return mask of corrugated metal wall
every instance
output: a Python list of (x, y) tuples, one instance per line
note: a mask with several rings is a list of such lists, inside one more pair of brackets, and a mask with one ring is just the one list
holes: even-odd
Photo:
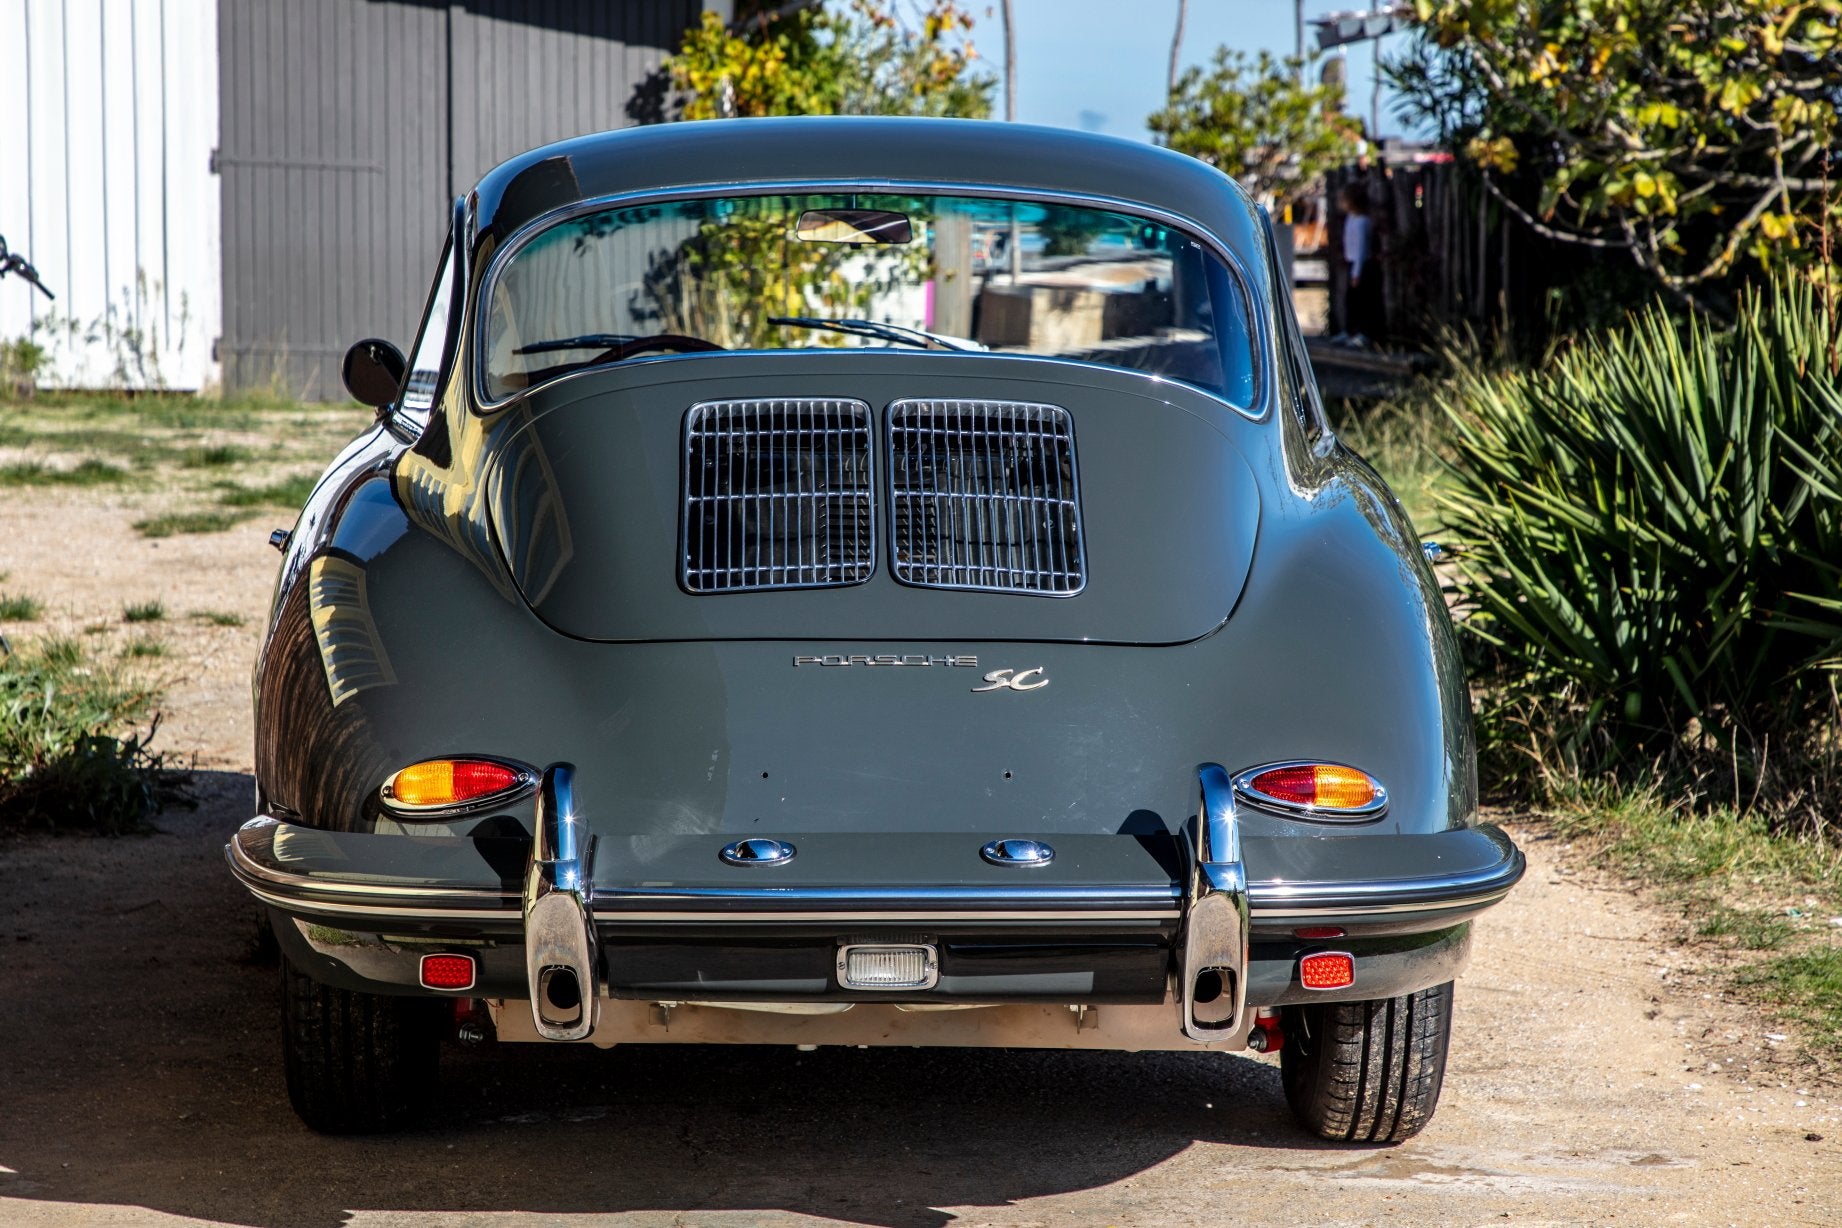
[(705, 7), (703, 0), (475, 0), (451, 4), (378, 0), (219, 0), (222, 137), (218, 157), (223, 197), (224, 374), (230, 388), (272, 385), (306, 397), (342, 397), (337, 370), (346, 345), (365, 335), (384, 336), (407, 348), (448, 222), (450, 201), (497, 162), (540, 143), (629, 123), (628, 103)]
[(0, 341), (29, 336), (47, 348), (51, 365), (39, 378), (46, 386), (198, 388), (216, 380), (211, 341), (219, 334), (219, 187), (209, 168), (217, 124), (217, 10), (206, 0), (0, 0), (0, 235), (33, 262), (57, 297), (54, 303), (13, 277), (0, 282)]

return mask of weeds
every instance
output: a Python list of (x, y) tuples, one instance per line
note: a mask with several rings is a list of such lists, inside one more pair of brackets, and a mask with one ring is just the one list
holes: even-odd
[(233, 445), (216, 445), (187, 448), (178, 457), (180, 465), (190, 468), (216, 468), (239, 464), (250, 460), (254, 455), (249, 449)]
[(153, 693), (90, 663), (75, 640), (50, 640), (0, 659), (0, 827), (35, 827), (115, 833), (139, 829), (164, 801), (177, 799), (183, 782), (165, 766), (163, 757), (147, 749), (155, 729), (120, 737), (120, 731), (137, 727), (154, 700)]
[(250, 519), (253, 512), (200, 511), (167, 514), (135, 522), (133, 527), (148, 538), (163, 538), (181, 534), (200, 534), (224, 531)]
[(93, 486), (119, 483), (129, 478), (128, 472), (120, 467), (95, 458), (86, 458), (70, 468), (58, 468), (39, 461), (24, 461), (0, 467), (0, 485), (38, 485)]
[(0, 594), (0, 622), (25, 622), (36, 621), (43, 615), (43, 605), (38, 599), (26, 594)]
[(1736, 977), (1737, 985), (1755, 999), (1776, 1006), (1803, 1025), (1817, 1046), (1842, 1054), (1842, 949), (1832, 946), (1796, 952), (1747, 969)]
[(232, 612), (199, 610), (191, 612), (188, 616), (193, 620), (220, 627), (242, 627), (246, 621), (243, 616)]
[(123, 613), (124, 621), (130, 623), (156, 622), (164, 620), (167, 613), (162, 602), (156, 600), (125, 606)]
[(1585, 843), (1606, 867), (1658, 889), (1663, 901), (1681, 912), (1686, 938), (1731, 952), (1735, 963), (1724, 975), (1738, 993), (1806, 1029), (1811, 1048), (1842, 1059), (1842, 927), (1833, 922), (1842, 915), (1842, 851), (1829, 841), (1775, 834), (1759, 814), (1719, 809), (1697, 811), (1680, 802), (1670, 805), (1656, 789), (1619, 792), (1609, 785), (1578, 790), (1554, 815), (1556, 834)]
[(303, 505), (317, 483), (317, 475), (294, 475), (263, 487), (254, 488), (230, 485), (221, 488), (219, 503), (225, 507), (246, 508), (279, 507), (298, 508)]
[(149, 659), (166, 657), (169, 647), (162, 641), (149, 638), (141, 638), (130, 641), (122, 650), (122, 656), (126, 659)]

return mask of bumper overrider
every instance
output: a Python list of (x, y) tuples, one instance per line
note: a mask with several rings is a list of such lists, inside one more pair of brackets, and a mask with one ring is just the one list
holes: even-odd
[[(1243, 1048), (1254, 1024), (1252, 1007), (1391, 997), (1454, 979), (1468, 960), (1471, 919), (1504, 897), (1524, 872), (1524, 857), (1501, 831), (1487, 825), (1424, 835), (1251, 836), (1238, 820), (1231, 774), (1211, 763), (1198, 769), (1199, 810), (1183, 841), (1163, 849), (1141, 837), (1152, 872), (1132, 881), (1100, 881), (1079, 872), (1081, 841), (1118, 843), (1133, 836), (1048, 837), (1075, 850), (1070, 873), (1043, 878), (1037, 868), (928, 886), (853, 886), (826, 872), (826, 834), (801, 837), (817, 872), (804, 882), (768, 881), (781, 869), (741, 869), (730, 880), (657, 873), (659, 866), (604, 866), (596, 884), (597, 845), (576, 805), (573, 767), (557, 763), (544, 771), (532, 813), (533, 837), (336, 833), (259, 816), (240, 827), (225, 851), (234, 875), (273, 914), (278, 939), (295, 966), (330, 984), (379, 993), (429, 993), (419, 961), (438, 952), (469, 955), (478, 974), (451, 994), (492, 1002), (501, 1038), (606, 1043), (650, 1041), (990, 1045), (1144, 1049)], [(914, 956), (927, 976), (898, 990), (848, 987), (844, 954), (866, 947)], [(1325, 954), (1346, 955), (1354, 977), (1328, 990), (1309, 986), (1304, 962)], [(716, 863), (718, 837), (675, 837), (703, 862)], [(845, 867), (862, 835), (831, 837)]]

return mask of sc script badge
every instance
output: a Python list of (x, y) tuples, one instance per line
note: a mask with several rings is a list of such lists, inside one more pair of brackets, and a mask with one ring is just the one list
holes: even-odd
[(982, 679), (989, 685), (973, 688), (973, 693), (1007, 690), (1016, 691), (1032, 691), (1048, 686), (1049, 681), (1042, 666), (1022, 670), (1000, 669), (986, 673)]

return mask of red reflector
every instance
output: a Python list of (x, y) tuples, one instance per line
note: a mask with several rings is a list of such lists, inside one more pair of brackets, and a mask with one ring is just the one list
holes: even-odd
[(1345, 931), (1342, 927), (1331, 926), (1303, 927), (1293, 930), (1294, 938), (1317, 941), (1341, 938), (1345, 936)]
[(1352, 985), (1354, 980), (1353, 959), (1348, 953), (1328, 952), (1306, 956), (1300, 962), (1300, 976), (1303, 987), (1316, 990), (1326, 990), (1343, 988)]
[(461, 954), (432, 954), (421, 957), (420, 974), (421, 984), (426, 988), (445, 990), (470, 990), (475, 984), (475, 962), (472, 956)]

